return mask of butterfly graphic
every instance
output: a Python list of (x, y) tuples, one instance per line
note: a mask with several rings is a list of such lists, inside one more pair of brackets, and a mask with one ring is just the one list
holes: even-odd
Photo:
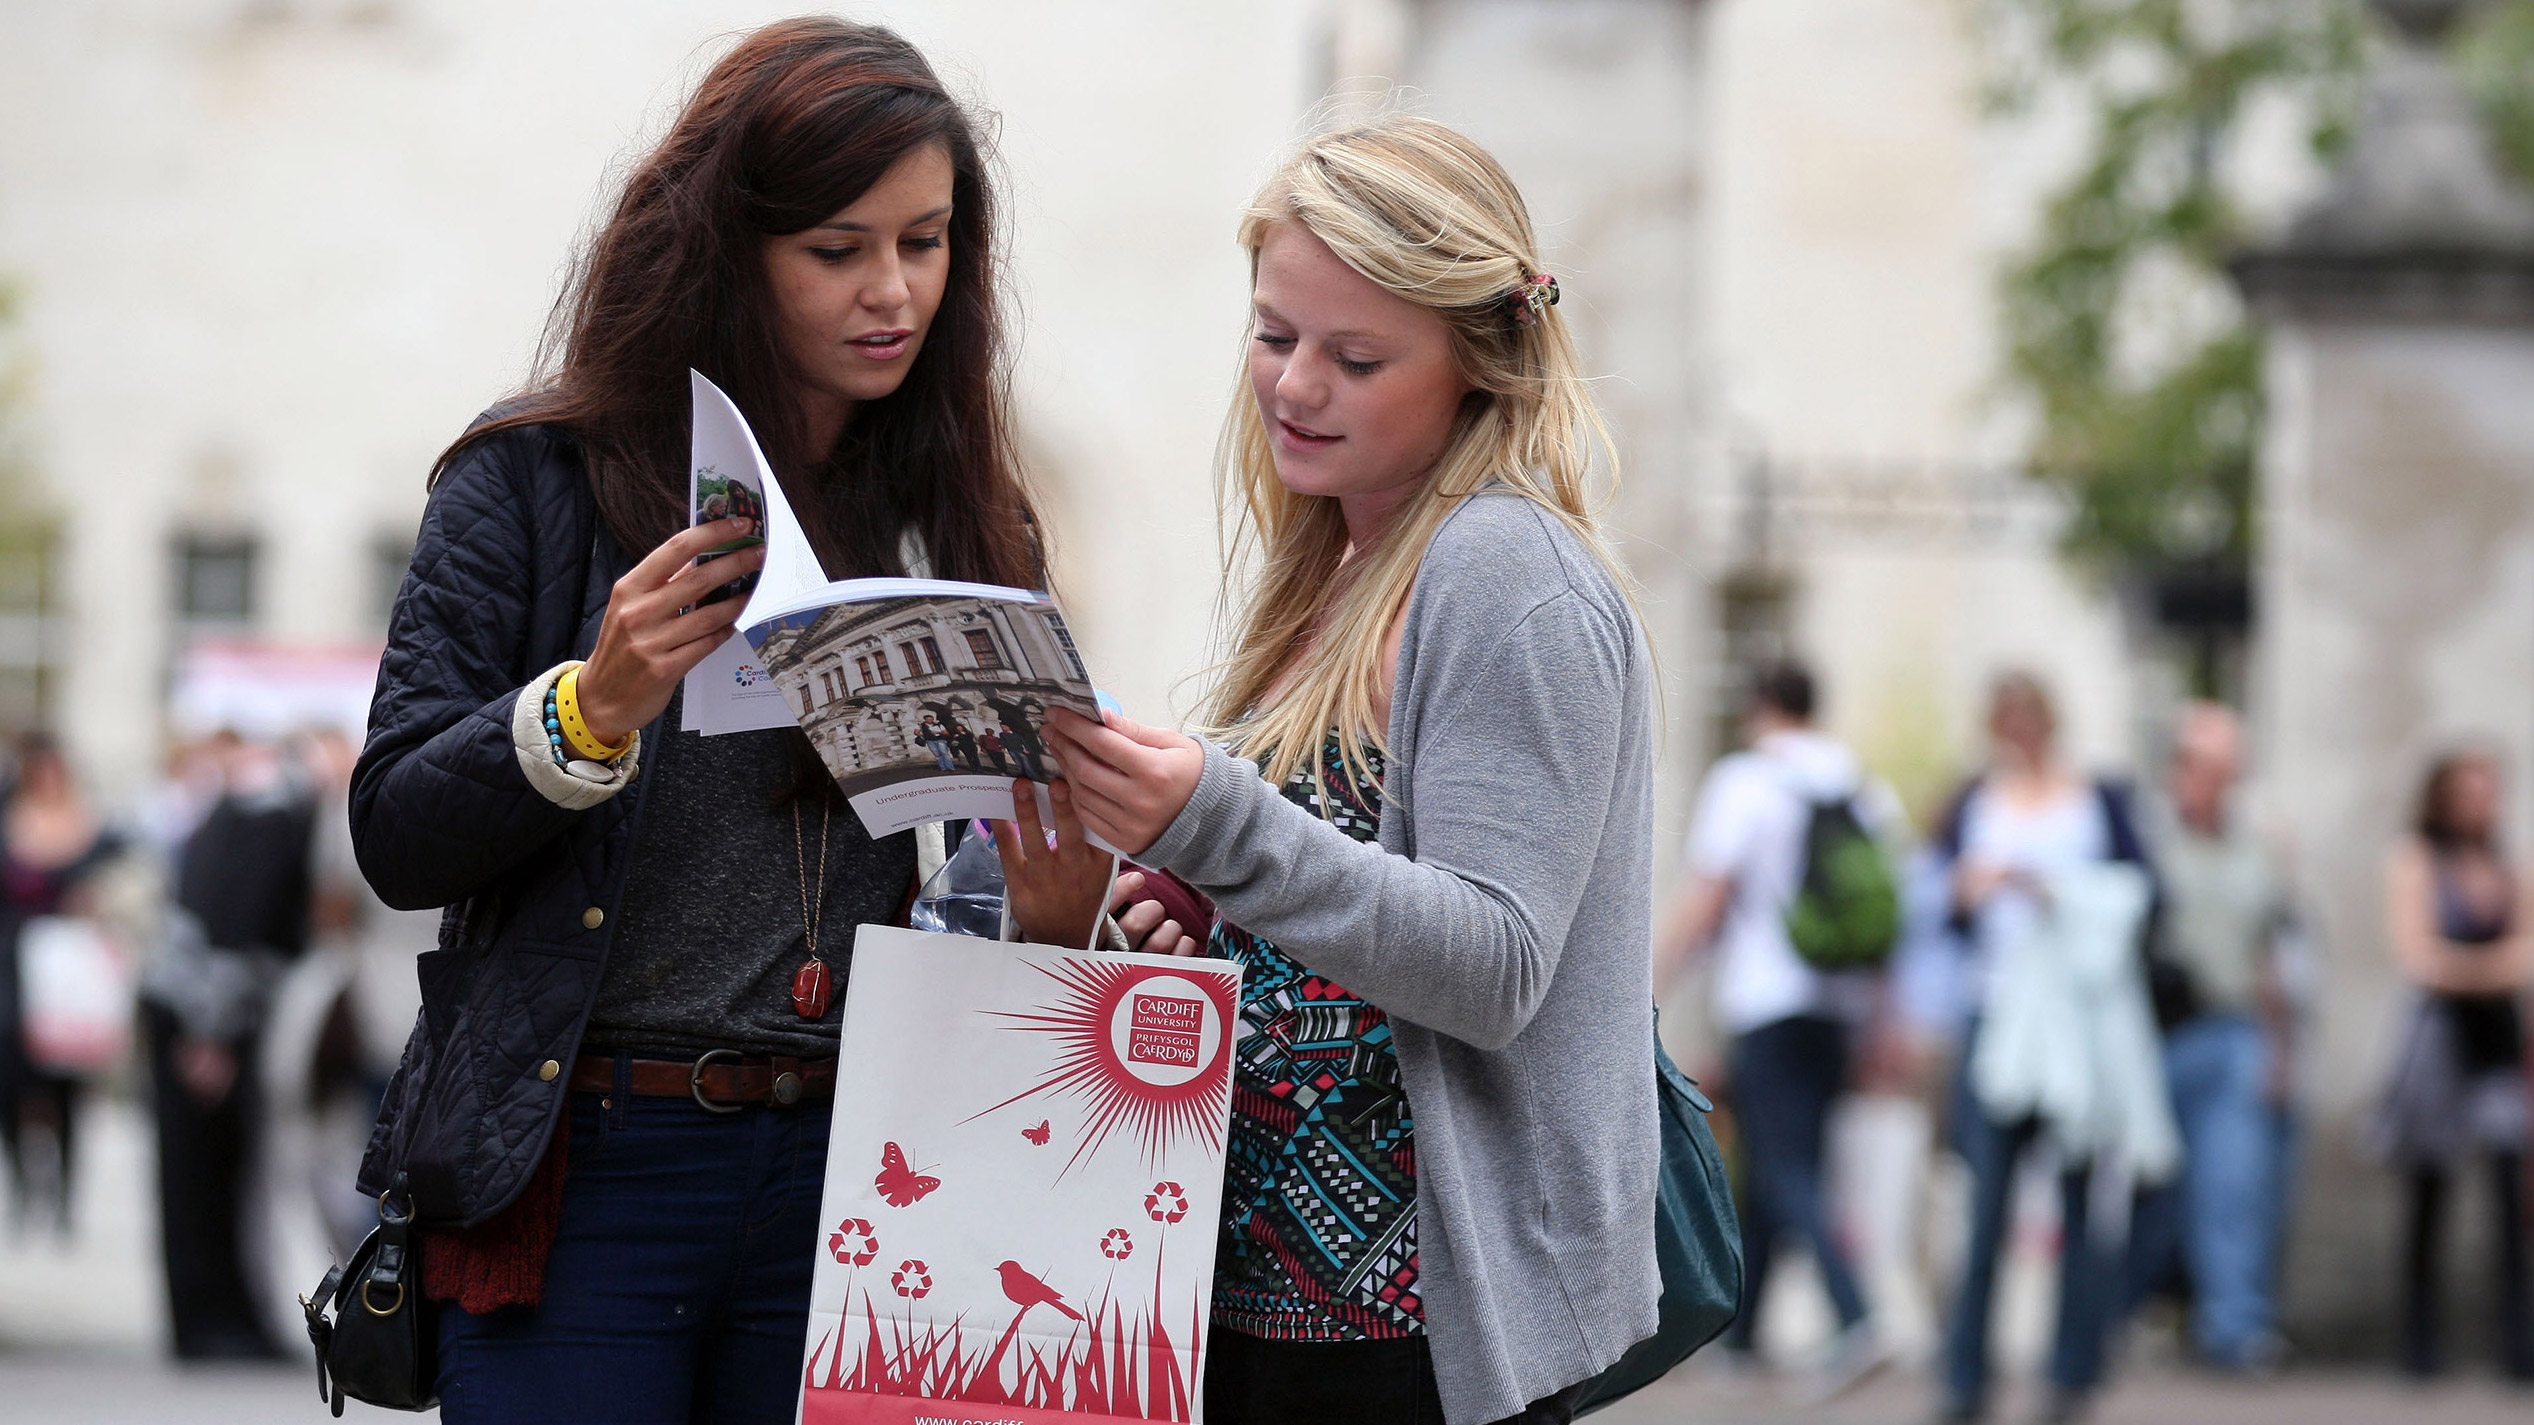
[(936, 1177), (919, 1175), (911, 1170), (899, 1144), (890, 1141), (884, 1147), (882, 1168), (875, 1178), (875, 1185), (885, 1200), (893, 1207), (907, 1207), (940, 1187), (942, 1181)]
[(1021, 1130), (1022, 1136), (1034, 1145), (1045, 1146), (1049, 1143), (1051, 1136), (1050, 1121), (1043, 1120), (1034, 1128), (1025, 1128)]

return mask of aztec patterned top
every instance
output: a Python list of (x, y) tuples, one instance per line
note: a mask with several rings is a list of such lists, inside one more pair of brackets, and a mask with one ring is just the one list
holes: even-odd
[[(1412, 1122), (1386, 1013), (1288, 959), (1272, 944), (1226, 923), (1216, 930), (1211, 952), (1245, 966), (1224, 1201), (1225, 1225), (1217, 1260), (1213, 1318), (1218, 1325), (1262, 1338), (1299, 1341), (1345, 1341), (1410, 1337), (1423, 1332), (1415, 1235), (1416, 1198)], [(1335, 801), (1330, 820), (1360, 842), (1377, 836), (1383, 764), (1370, 748), (1362, 779), (1350, 779), (1333, 733), (1322, 750), (1320, 774)], [(1324, 808), (1319, 785), (1306, 765), (1281, 788), (1284, 796), (1316, 814)]]

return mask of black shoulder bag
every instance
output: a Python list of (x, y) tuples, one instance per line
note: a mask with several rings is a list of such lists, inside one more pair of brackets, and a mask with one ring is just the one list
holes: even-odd
[(421, 1291), (420, 1270), (411, 1237), (413, 1212), (403, 1172), (379, 1199), (379, 1224), (345, 1263), (330, 1268), (313, 1295), (300, 1298), (316, 1357), (321, 1398), (341, 1417), (346, 1396), (380, 1407), (418, 1412), (437, 1406), (436, 1320)]

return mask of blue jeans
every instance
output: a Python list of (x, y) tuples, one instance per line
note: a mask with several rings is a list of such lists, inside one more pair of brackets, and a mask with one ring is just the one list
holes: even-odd
[(598, 1094), (575, 1093), (568, 1107), (570, 1142), (562, 1209), (539, 1304), (473, 1315), (446, 1304), (440, 1309), (440, 1417), (451, 1425), (691, 1425), (786, 1425), (793, 1420), (803, 1364), (813, 1254), (817, 1243), (831, 1104), (749, 1108), (721, 1117), (684, 1100), (614, 1094), (605, 1110)]
[[(1972, 1413), (1983, 1407), (1989, 1381), (1989, 1337), (1996, 1275), (2006, 1243), (2018, 1162), (2041, 1138), (2038, 1119), (2001, 1124), (1987, 1117), (1971, 1086), (1969, 1070), (1979, 1031), (1975, 1023), (1966, 1037), (1952, 1110), (1955, 1145), (1974, 1175), (1970, 1229), (1963, 1276), (1949, 1311), (1944, 1349), (1945, 1381), (1950, 1407)], [(2093, 1243), (2089, 1229), (2090, 1169), (2080, 1164), (2061, 1173), (2062, 1224), (2057, 1319), (2048, 1371), (2049, 1383), (2062, 1395), (2083, 1396), (2101, 1381), (2104, 1332), (2123, 1295), (2120, 1262)]]
[(2132, 1232), (2132, 1293), (2142, 1297), (2160, 1285), (2178, 1253), (2188, 1269), (2194, 1303), (2191, 1334), (2202, 1355), (2222, 1366), (2246, 1365), (2274, 1326), (2278, 1251), (2283, 1213), (2280, 1115), (2265, 1098), (2269, 1048), (2261, 1028), (2246, 1015), (2213, 1013), (2178, 1026), (2164, 1041), (2165, 1070), (2185, 1153), (2180, 1181), (2142, 1197)]
[(1795, 1233), (1810, 1247), (1842, 1327), (1853, 1326), (1866, 1316), (1866, 1305), (1828, 1215), (1823, 1170), (1824, 1142), (1829, 1113), (1845, 1084), (1848, 1030), (1835, 1020), (1796, 1015), (1766, 1024), (1735, 1038), (1729, 1052), (1730, 1089), (1736, 1125), (1745, 1154), (1745, 1202), (1742, 1217), (1745, 1281), (1740, 1310), (1725, 1340), (1732, 1350), (1750, 1350), (1776, 1239), (1783, 1233)]

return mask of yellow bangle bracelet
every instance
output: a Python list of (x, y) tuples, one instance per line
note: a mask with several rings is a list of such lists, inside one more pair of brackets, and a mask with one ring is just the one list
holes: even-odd
[(611, 762), (622, 756), (633, 745), (630, 734), (622, 744), (611, 747), (597, 739), (584, 720), (577, 703), (578, 666), (564, 671), (556, 683), (556, 717), (567, 744), (576, 755), (590, 761)]

